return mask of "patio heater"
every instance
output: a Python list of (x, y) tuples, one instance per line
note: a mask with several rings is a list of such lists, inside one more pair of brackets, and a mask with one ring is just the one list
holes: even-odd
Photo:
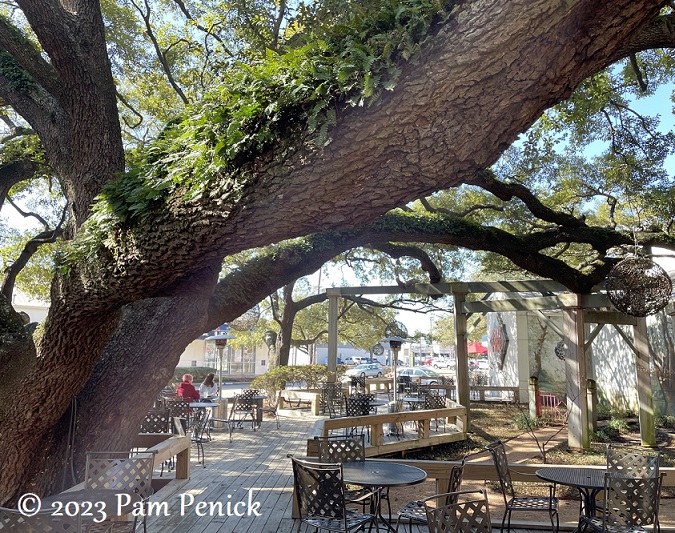
[(388, 342), (393, 353), (393, 358), (394, 374), (393, 378), (394, 396), (394, 405), (396, 405), (398, 392), (397, 376), (398, 356), (399, 351), (401, 347), (403, 342), (408, 342), (407, 339), (395, 336), (382, 339), (382, 341)]
[(219, 362), (219, 399), (222, 399), (222, 383), (223, 361), (223, 352), (227, 345), (228, 339), (236, 338), (234, 336), (226, 335), (214, 335), (206, 338), (205, 341), (214, 341), (216, 348), (218, 352)]

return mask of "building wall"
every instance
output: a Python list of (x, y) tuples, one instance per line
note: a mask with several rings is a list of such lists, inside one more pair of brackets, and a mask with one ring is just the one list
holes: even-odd
[[(507, 386), (520, 385), (522, 393), (524, 372), (539, 379), (540, 390), (562, 396), (566, 395), (566, 381), (564, 357), (564, 350), (556, 352), (562, 340), (551, 325), (535, 313), (509, 313), (499, 313), (506, 327), (509, 343), (503, 369), (498, 369), (498, 357), (489, 342), (489, 379), (491, 384)], [(609, 407), (619, 410), (627, 409), (637, 413), (638, 408), (635, 354), (629, 345), (612, 325), (604, 325), (587, 351), (588, 377), (596, 381), (599, 401)], [(651, 376), (654, 393), (655, 409), (657, 414), (675, 414), (675, 385), (673, 377), (675, 366), (675, 330), (672, 318), (662, 312), (647, 318), (649, 342), (652, 354)], [(545, 313), (549, 319), (562, 331), (562, 314), (558, 311)], [(486, 317), (489, 335), (495, 324), (497, 313), (489, 313)], [(629, 326), (619, 326), (627, 338), (633, 340), (633, 328)], [(527, 363), (525, 369), (518, 367), (518, 353)], [(586, 328), (586, 337), (598, 326), (590, 323)]]

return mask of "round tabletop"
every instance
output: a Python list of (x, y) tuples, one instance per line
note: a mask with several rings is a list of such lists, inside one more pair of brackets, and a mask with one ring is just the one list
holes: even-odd
[(581, 467), (568, 468), (556, 467), (538, 469), (535, 473), (538, 477), (544, 480), (555, 483), (584, 489), (597, 490), (604, 488), (604, 477), (606, 470)]
[(190, 408), (212, 408), (219, 407), (219, 404), (212, 402), (190, 402), (189, 405)]
[(390, 487), (412, 485), (423, 482), (427, 477), (426, 472), (419, 468), (393, 462), (374, 461), (366, 460), (366, 461), (343, 463), (343, 478), (344, 482), (365, 487)]

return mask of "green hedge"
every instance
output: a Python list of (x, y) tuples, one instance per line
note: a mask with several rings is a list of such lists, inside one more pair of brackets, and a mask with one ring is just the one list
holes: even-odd
[[(175, 389), (182, 380), (182, 376), (185, 374), (192, 374), (194, 377), (194, 384), (199, 384), (204, 381), (204, 380), (209, 373), (214, 373), (216, 377), (216, 383), (218, 379), (218, 373), (217, 369), (209, 367), (177, 367), (174, 372), (174, 375), (169, 385)], [(251, 378), (238, 378), (224, 375), (222, 380), (230, 382), (249, 381)]]
[[(251, 383), (250, 388), (260, 389), (265, 390), (268, 398), (275, 398), (277, 391), (285, 389), (288, 385), (304, 382), (305, 388), (310, 389), (318, 388), (320, 384), (327, 382), (329, 373), (326, 365), (302, 365), (300, 366), (280, 366), (266, 372), (264, 375), (256, 377)], [(346, 365), (338, 365), (337, 372), (337, 378), (339, 382), (346, 370)]]

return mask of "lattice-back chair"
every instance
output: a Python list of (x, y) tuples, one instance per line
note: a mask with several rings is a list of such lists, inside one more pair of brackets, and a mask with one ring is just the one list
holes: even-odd
[(240, 395), (235, 395), (228, 419), (231, 426), (230, 433), (234, 427), (243, 428), (243, 425), (246, 420), (250, 420), (252, 429), (256, 430), (255, 405), (255, 401), (251, 399), (251, 394), (248, 394), (246, 398), (243, 394)]
[(141, 423), (140, 433), (171, 433), (171, 417), (169, 409), (164, 408), (162, 409), (153, 409), (148, 412)]
[[(374, 401), (374, 395), (358, 394), (354, 394), (345, 398), (345, 412), (347, 417), (356, 417), (367, 416), (371, 414), (371, 402)], [(367, 434), (368, 440), (370, 440), (370, 426), (355, 426), (351, 428), (346, 428), (347, 434), (351, 435), (359, 433), (365, 430)]]
[(186, 420), (186, 427), (190, 427), (192, 410), (189, 406), (189, 402), (180, 398), (167, 398), (165, 401), (165, 405), (169, 412), (170, 417), (180, 417)]
[(315, 463), (301, 460), (291, 457), (293, 468), (295, 494), (300, 517), (297, 530), (299, 533), (301, 524), (304, 523), (314, 528), (348, 532), (374, 522), (375, 515), (346, 509), (342, 468), (342, 464)]
[[(152, 486), (152, 478), (154, 463), (154, 453), (140, 453), (131, 455), (127, 452), (87, 452), (86, 461), (84, 488), (96, 490), (102, 489), (111, 490), (120, 490), (138, 494), (142, 499), (144, 508), (146, 506), (150, 497), (154, 492)], [(144, 532), (147, 531), (146, 519), (149, 514), (145, 508), (143, 519)], [(138, 516), (134, 516), (134, 531)]]
[(205, 462), (204, 443), (210, 441), (209, 425), (210, 421), (210, 410), (204, 409), (199, 409), (195, 414), (194, 418), (195, 420), (191, 436), (191, 443), (196, 445), (198, 454), (197, 458), (197, 462), (202, 464), (205, 468)]
[(609, 444), (606, 451), (606, 459), (608, 472), (620, 474), (629, 477), (639, 478), (654, 477), (658, 477), (659, 473), (659, 468), (660, 452), (655, 450), (647, 450), (638, 448), (620, 447), (615, 445)]
[[(424, 409), (444, 409), (446, 406), (446, 397), (435, 394), (429, 394), (424, 397)], [(440, 418), (434, 418), (436, 432), (438, 431), (439, 421), (443, 424), (444, 430), (445, 432), (445, 425), (446, 417)]]
[(659, 505), (662, 482), (664, 473), (655, 477), (639, 478), (630, 478), (610, 472), (606, 472), (605, 477), (603, 503), (604, 513), (600, 516), (588, 517), (581, 514), (578, 531), (606, 532), (645, 533), (651, 525), (655, 531), (659, 531), (658, 518)]
[(397, 377), (398, 385), (398, 392), (402, 393), (403, 392), (407, 392), (412, 381), (411, 377), (407, 375), (402, 375)]
[[(419, 501), (410, 501), (399, 510), (396, 525), (396, 530), (398, 530), (399, 523), (403, 520), (407, 520), (409, 529), (412, 533), (412, 528), (413, 524), (427, 524), (427, 516), (425, 506)], [(452, 466), (449, 476), (445, 500), (440, 504), (445, 505), (457, 502), (457, 496), (452, 496), (460, 490), (466, 458), (464, 458), (460, 464)]]
[[(321, 390), (320, 405), (320, 409), (323, 414), (329, 413), (333, 419), (332, 411), (335, 411), (337, 406), (341, 411), (343, 408), (343, 400), (344, 396), (342, 388), (342, 383), (338, 382), (324, 383)], [(344, 416), (343, 412), (337, 416)]]
[[(426, 514), (429, 533), (491, 533), (491, 521), (486, 491), (482, 489), (477, 491), (462, 491), (436, 495), (426, 499), (421, 502)], [(428, 502), (435, 502), (436, 506), (429, 505)], [(443, 500), (448, 503), (442, 504)]]
[[(365, 452), (365, 438), (363, 434), (348, 437), (340, 436), (315, 436), (314, 438), (317, 443), (318, 462), (332, 464), (339, 463), (364, 462), (366, 457)], [(371, 499), (377, 494), (367, 489), (356, 489), (352, 490), (345, 490), (345, 498), (348, 503), (356, 503), (364, 506), (370, 503)]]
[(365, 392), (366, 386), (366, 376), (351, 376), (350, 379), (351, 388), (358, 392)]
[(411, 380), (408, 385), (406, 391), (409, 396), (419, 396), (420, 394), (420, 390), (421, 386), (420, 383), (411, 379)]
[(500, 487), (505, 503), (505, 511), (502, 521), (501, 530), (504, 531), (504, 523), (507, 522), (507, 531), (510, 531), (511, 516), (513, 511), (539, 512), (546, 512), (549, 516), (553, 531), (557, 533), (559, 526), (559, 517), (558, 512), (559, 502), (555, 495), (555, 485), (549, 486), (549, 495), (542, 497), (524, 497), (516, 496), (509, 469), (508, 461), (503, 443), (498, 441), (487, 446), (488, 451), (491, 453), (499, 479)]

